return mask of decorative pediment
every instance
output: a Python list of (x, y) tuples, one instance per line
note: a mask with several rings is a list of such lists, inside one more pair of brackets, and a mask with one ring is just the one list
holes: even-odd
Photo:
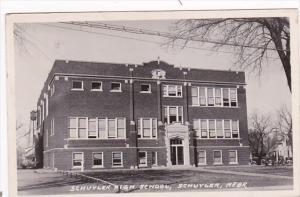
[(187, 125), (183, 125), (183, 124), (179, 122), (176, 122), (172, 124), (166, 126), (166, 129), (168, 133), (175, 133), (173, 132), (180, 133), (188, 133), (189, 129)]
[(166, 72), (164, 70), (160, 69), (155, 69), (151, 71), (152, 77), (154, 79), (165, 79), (166, 77)]

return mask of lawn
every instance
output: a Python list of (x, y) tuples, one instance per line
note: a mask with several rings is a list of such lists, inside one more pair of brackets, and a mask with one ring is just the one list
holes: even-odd
[[(209, 191), (207, 190), (221, 191), (230, 189), (244, 191), (252, 188), (255, 190), (267, 190), (263, 187), (273, 190), (278, 189), (290, 189), (293, 184), (293, 179), (289, 178), (261, 176), (255, 176), (231, 174), (225, 174), (217, 172), (209, 172), (205, 169), (197, 168), (192, 168), (188, 169), (156, 169), (134, 170), (110, 170), (94, 172), (78, 172), (88, 176), (101, 179), (122, 187), (133, 186), (135, 189), (127, 189), (122, 188), (122, 191), (141, 192), (161, 192), (184, 191)], [(109, 193), (118, 191), (114, 188), (107, 188), (109, 185), (81, 179), (75, 177), (71, 177), (49, 170), (18, 170), (18, 186), (19, 194), (23, 195), (36, 194), (58, 194)], [(223, 167), (213, 168), (214, 170), (218, 169), (223, 170), (246, 172), (258, 172), (266, 174), (275, 174), (283, 176), (292, 174), (292, 168), (265, 167), (249, 166), (245, 167), (238, 166), (236, 167)], [(90, 190), (89, 186), (98, 188)]]
[(276, 175), (293, 177), (293, 167), (291, 166), (265, 166), (261, 165), (263, 166), (231, 166), (233, 167), (228, 166), (210, 167), (206, 167), (207, 169), (222, 170), (226, 170), (238, 172), (258, 173), (263, 174), (267, 174)]

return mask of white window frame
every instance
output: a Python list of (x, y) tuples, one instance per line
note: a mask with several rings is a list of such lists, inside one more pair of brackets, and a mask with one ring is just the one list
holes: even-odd
[[(228, 88), (229, 90), (229, 106), (235, 108), (239, 107), (238, 106), (238, 89), (236, 88)], [(231, 103), (231, 99), (232, 101), (231, 96), (231, 90), (235, 90), (236, 104), (236, 106), (232, 106)]]
[[(224, 119), (223, 122), (223, 126), (224, 138), (227, 139), (231, 139), (232, 137), (232, 126), (231, 119)], [(229, 121), (229, 123), (230, 137), (228, 138), (226, 137), (225, 126), (225, 121)]]
[[(72, 168), (75, 169), (82, 169), (84, 165), (84, 153), (82, 152), (72, 152)], [(81, 166), (74, 166), (74, 154), (81, 154)]]
[[(222, 150), (213, 150), (213, 161), (213, 165), (222, 165), (223, 163), (223, 159)], [(220, 153), (221, 158), (220, 156), (221, 159), (221, 162), (220, 163), (216, 163), (214, 160), (215, 159), (214, 154), (214, 152), (220, 152), (221, 154)]]
[[(216, 126), (216, 119), (208, 119), (208, 126), (207, 124), (208, 128), (208, 138), (215, 139), (217, 139)], [(210, 134), (210, 124), (209, 123), (210, 121), (214, 121), (214, 129), (215, 137), (211, 137)]]
[[(87, 134), (87, 138), (92, 139), (99, 138), (98, 127), (98, 118), (88, 118), (87, 130), (88, 130)], [(91, 120), (94, 120), (95, 122), (95, 129), (96, 135), (90, 135), (89, 133), (90, 129), (89, 128), (89, 124)], [(90, 138), (90, 136), (95, 136), (95, 138)]]
[(48, 94), (44, 93), (45, 103), (45, 117), (47, 117), (49, 112), (49, 98)]
[[(83, 81), (77, 80), (72, 80), (72, 86), (71, 90), (74, 91), (83, 91), (84, 89), (83, 84), (84, 86)], [(81, 84), (81, 88), (74, 88), (73, 85), (74, 82), (80, 82)]]
[[(122, 83), (120, 82), (111, 82), (110, 85), (111, 85), (110, 88), (110, 92), (122, 92)], [(119, 84), (120, 86), (118, 90), (115, 90), (111, 89), (112, 87), (111, 88), (112, 84)]]
[[(92, 152), (92, 161), (93, 163), (92, 168), (103, 168), (104, 166), (104, 153), (103, 152)], [(102, 155), (102, 159), (101, 157), (102, 163), (102, 165), (94, 165), (94, 154), (100, 154), (101, 153)]]
[(50, 136), (53, 136), (55, 134), (54, 125), (55, 127), (54, 123), (55, 124), (54, 122), (54, 118), (52, 118), (50, 124)]
[[(99, 91), (97, 92), (102, 91), (103, 91), (103, 90), (102, 86), (103, 88), (102, 84), (103, 85), (102, 81), (92, 81), (91, 84), (91, 91), (97, 91), (95, 92)], [(100, 85), (100, 89), (93, 89), (93, 83), (99, 83)]]
[[(183, 106), (167, 106), (163, 106), (163, 110), (165, 107), (167, 108), (167, 124), (171, 124), (170, 121), (170, 108), (172, 107), (176, 107), (176, 122), (179, 122), (179, 108), (181, 107), (182, 109), (182, 118), (181, 122), (183, 125), (183, 121), (184, 117), (183, 118), (184, 113)], [(165, 117), (165, 114), (164, 115)]]
[[(215, 126), (216, 130), (216, 138), (221, 139), (225, 138), (224, 133), (224, 119), (217, 119), (215, 120), (216, 128)], [(222, 137), (218, 137), (217, 129), (218, 131), (217, 126), (217, 121), (221, 121), (221, 127), (222, 133)]]
[(155, 158), (155, 162), (154, 164), (152, 159), (152, 166), (158, 166), (158, 152), (156, 151), (152, 151), (151, 154), (151, 160), (154, 152)]
[[(214, 87), (214, 106), (217, 107), (223, 107), (223, 98), (222, 91), (223, 93), (222, 89), (224, 88), (218, 87)], [(217, 105), (216, 100), (217, 96), (216, 98), (216, 89), (220, 89), (220, 97), (219, 97), (221, 101), (220, 105)]]
[[(229, 164), (238, 164), (238, 154), (237, 150), (228, 150), (228, 158)], [(235, 152), (235, 158), (236, 162), (230, 162), (230, 160), (229, 153), (232, 152), (230, 151)]]
[(49, 145), (49, 138), (48, 140), (49, 136), (48, 137), (49, 133), (48, 135), (48, 129), (45, 129), (45, 134), (46, 132), (45, 136), (46, 140), (45, 138), (45, 147), (48, 147)]
[(53, 83), (50, 89), (50, 97), (52, 97), (54, 95), (55, 91), (55, 87), (54, 83)]
[[(141, 85), (140, 83), (140, 89), (141, 87), (140, 93), (151, 93), (152, 92), (151, 88), (151, 84), (142, 83)], [(142, 85), (148, 85), (149, 86), (149, 90), (147, 91), (142, 91), (142, 87), (141, 89)]]
[[(114, 136), (108, 137), (108, 122), (109, 118), (102, 118), (94, 117), (96, 118), (80, 117), (75, 117), (69, 116), (71, 117), (67, 117), (67, 121), (70, 121), (70, 119), (76, 119), (76, 137), (73, 138), (69, 137), (70, 140), (78, 139), (76, 140), (87, 139), (91, 140), (96, 139), (126, 139), (126, 119), (127, 118), (123, 117), (110, 118), (110, 120), (114, 120), (115, 127)], [(96, 138), (89, 138), (89, 120), (92, 119), (96, 119)], [(86, 131), (85, 138), (79, 138), (79, 120), (80, 118), (85, 119), (86, 123), (85, 122), (86, 126), (85, 131)], [(122, 137), (118, 138), (118, 127), (117, 120), (119, 119), (123, 119), (124, 123), (124, 137)], [(105, 138), (100, 138), (98, 121), (101, 119), (101, 120), (105, 120)], [(72, 127), (68, 127), (69, 135), (70, 137), (70, 128)], [(69, 122), (68, 123), (69, 125)]]
[(145, 153), (145, 159), (146, 163), (144, 164), (140, 164), (140, 159), (139, 155), (138, 155), (138, 162), (139, 160), (138, 165), (140, 167), (147, 167), (148, 165), (148, 156), (147, 151), (140, 151), (137, 153), (140, 154), (139, 153)]
[[(191, 89), (191, 97), (192, 101), (191, 99), (192, 106), (200, 106), (200, 96), (199, 87), (195, 86), (192, 86)], [(196, 94), (196, 96), (192, 96), (193, 89), (197, 90), (196, 91), (197, 96)], [(193, 103), (193, 98), (192, 100), (193, 97), (197, 98), (197, 103)]]
[[(157, 139), (157, 133), (158, 128), (157, 127), (158, 127), (158, 123), (157, 118), (151, 118), (143, 117), (138, 119), (139, 123), (138, 123), (140, 128), (139, 128), (141, 133), (141, 137), (138, 137), (138, 139)], [(143, 120), (146, 120), (144, 119), (149, 119), (150, 123), (150, 138), (146, 138), (144, 137), (144, 133)], [(153, 137), (153, 120), (156, 121), (156, 125), (155, 134), (156, 137)]]
[[(167, 95), (163, 94), (163, 97), (180, 98), (184, 97), (183, 96), (183, 92), (182, 85), (176, 85), (168, 84), (164, 84), (163, 87), (163, 91), (166, 86), (166, 94)], [(174, 96), (170, 96), (169, 93), (169, 86), (175, 86), (176, 88), (176, 95)], [(179, 91), (177, 90), (180, 90), (181, 94), (179, 97), (178, 93)]]
[[(231, 138), (234, 139), (239, 139), (240, 137), (239, 124), (239, 120), (230, 120), (231, 124), (230, 123), (231, 134)], [(231, 122), (236, 121), (237, 121), (237, 131), (238, 137), (236, 138), (233, 137), (233, 123)]]
[[(115, 168), (119, 167), (123, 167), (123, 152), (112, 152), (112, 167)], [(114, 165), (114, 156), (113, 158), (114, 153), (121, 153), (121, 165), (116, 165), (118, 166)]]
[[(207, 165), (207, 159), (206, 150), (198, 150), (197, 159), (198, 157), (198, 165)], [(204, 163), (200, 163), (199, 160), (200, 162), (199, 157), (199, 152), (204, 152), (204, 153), (205, 162)]]

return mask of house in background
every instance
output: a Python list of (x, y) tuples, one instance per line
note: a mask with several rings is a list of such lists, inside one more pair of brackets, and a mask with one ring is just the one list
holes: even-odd
[(196, 69), (175, 67), (163, 61), (153, 61), (139, 65), (56, 60), (45, 83), (37, 102), (37, 128), (43, 140), (43, 167), (62, 170), (95, 170), (112, 168), (116, 169), (123, 168), (128, 169), (182, 166), (225, 165), (243, 165), (249, 163), (249, 156), (245, 78), (245, 72)]

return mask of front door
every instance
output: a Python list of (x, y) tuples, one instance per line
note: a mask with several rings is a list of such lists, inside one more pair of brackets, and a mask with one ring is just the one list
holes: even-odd
[(176, 139), (172, 139), (170, 140), (171, 150), (171, 159), (172, 165), (183, 165), (184, 163), (184, 157), (183, 144), (183, 140), (178, 138), (174, 138)]

